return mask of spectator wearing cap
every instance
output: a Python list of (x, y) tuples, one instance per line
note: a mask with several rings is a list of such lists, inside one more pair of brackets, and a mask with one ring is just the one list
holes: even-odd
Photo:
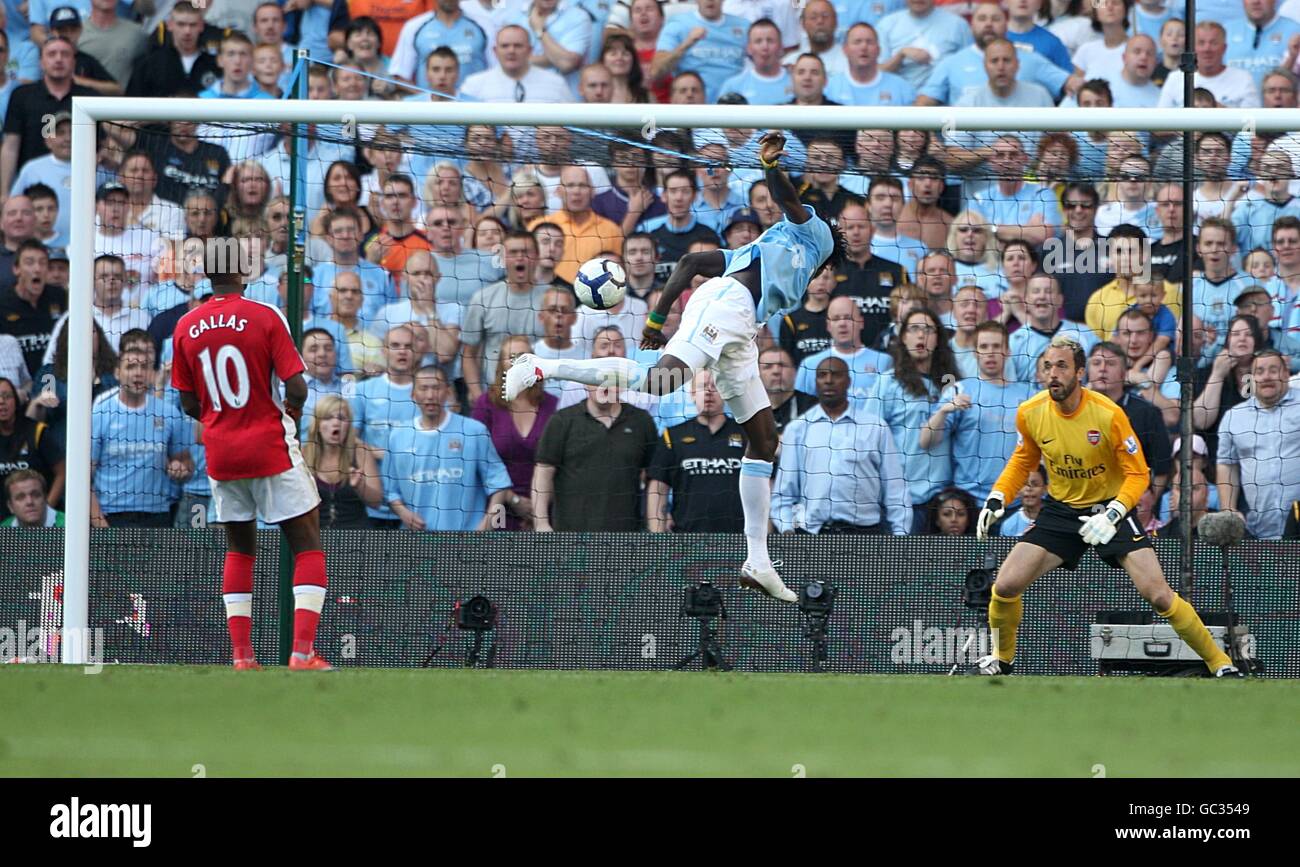
[(697, 191), (697, 183), (694, 174), (683, 168), (670, 173), (665, 180), (663, 197), (668, 211), (664, 216), (645, 222), (640, 228), (653, 237), (658, 247), (660, 262), (675, 263), (688, 251), (691, 244), (699, 240), (705, 240), (720, 243), (720, 239), (715, 231), (698, 220), (693, 212)]
[(727, 223), (723, 233), (724, 246), (728, 249), (736, 249), (757, 239), (762, 231), (760, 219), (754, 211), (747, 207), (734, 213)]
[(808, 141), (806, 170), (794, 183), (801, 202), (812, 206), (819, 216), (828, 221), (837, 219), (848, 203), (862, 204), (863, 200), (843, 187), (840, 182), (840, 176), (845, 168), (845, 157), (839, 143), (832, 138), (817, 137)]
[(217, 81), (221, 73), (215, 57), (204, 50), (199, 41), (204, 31), (203, 12), (188, 0), (179, 0), (168, 15), (166, 23), (166, 33), (169, 38), (149, 49), (134, 66), (126, 92), (127, 96), (172, 96), (184, 91), (199, 93)]
[(1171, 452), (1168, 434), (1161, 413), (1149, 402), (1131, 392), (1127, 385), (1127, 356), (1124, 350), (1113, 342), (1097, 343), (1089, 352), (1087, 368), (1087, 387), (1107, 397), (1124, 410), (1141, 446), (1143, 455), (1151, 472), (1151, 490), (1157, 502), (1166, 488), (1171, 460)]
[(883, 70), (879, 64), (882, 51), (876, 28), (863, 21), (849, 27), (844, 46), (847, 69), (843, 72), (829, 77), (826, 91), (827, 97), (843, 105), (872, 106), (908, 106), (916, 100), (916, 93), (913, 84), (890, 71)]
[(130, 79), (134, 65), (145, 53), (147, 46), (146, 36), (140, 24), (119, 17), (117, 0), (90, 0), (90, 16), (83, 20), (83, 27), (80, 39), (76, 41), (78, 48), (101, 63), (113, 80), (121, 86)]
[(156, 282), (157, 250), (162, 239), (155, 232), (142, 226), (128, 227), (129, 196), (125, 186), (116, 180), (101, 184), (96, 193), (96, 224), (94, 242), (94, 254), (113, 254), (122, 258), (126, 265), (127, 303), (134, 307)]
[(1263, 348), (1270, 347), (1280, 349), (1284, 348), (1284, 330), (1276, 323), (1280, 323), (1274, 299), (1264, 286), (1254, 284), (1242, 288), (1237, 294), (1234, 300), (1234, 305), (1237, 315), (1247, 315), (1255, 318), (1265, 339)]
[(62, 111), (70, 111), (72, 97), (96, 95), (96, 91), (74, 82), (76, 47), (66, 39), (51, 37), (41, 48), (41, 80), (17, 87), (11, 94), (5, 116), (3, 143), (0, 147), (0, 195), (8, 195), (19, 168), (33, 159), (49, 152), (44, 136), (46, 119)]
[(905, 535), (911, 527), (912, 513), (902, 456), (886, 424), (863, 403), (849, 400), (850, 372), (842, 358), (826, 357), (816, 369), (817, 405), (785, 427), (772, 497), (772, 521), (779, 532), (789, 532)]
[(1289, 386), (1286, 360), (1275, 349), (1254, 353), (1251, 366), (1254, 388), (1252, 396), (1226, 412), (1218, 429), (1217, 474), (1221, 508), (1240, 513), (1247, 506), (1246, 524), (1248, 532), (1260, 539), (1281, 539), (1293, 503), (1300, 499), (1300, 435), (1300, 389)]
[(880, 45), (881, 66), (886, 71), (900, 75), (915, 88), (922, 88), (931, 74), (936, 64), (945, 57), (970, 44), (973, 40), (971, 29), (964, 19), (948, 11), (935, 8), (937, 0), (907, 0), (906, 7), (885, 16), (877, 23)]
[(705, 85), (705, 102), (714, 102), (724, 91), (721, 87), (725, 81), (742, 70), (744, 65), (749, 21), (738, 16), (724, 13), (722, 0), (698, 0), (696, 7), (668, 19), (660, 32), (649, 78), (655, 80), (664, 75), (690, 71), (698, 74)]
[[(427, 76), (428, 59), (436, 48), (446, 46), (456, 53), (459, 79), (456, 84), (462, 83), (466, 78), (487, 68), (488, 32), (477, 22), (462, 11), (461, 0), (442, 0), (435, 4), (413, 0), (399, 0), (397, 4), (379, 3), (369, 0), (368, 5), (374, 7), (365, 12), (349, 7), (353, 16), (368, 15), (379, 23), (382, 35), (383, 54), (391, 56), (388, 69), (389, 73), (424, 88), (437, 89)], [(399, 9), (404, 23), (392, 21), (388, 16)], [(512, 20), (504, 23), (519, 24), (523, 23)], [(393, 33), (397, 26), (401, 31)]]
[(66, 39), (77, 49), (74, 55), (74, 82), (90, 89), (99, 95), (108, 96), (122, 95), (124, 89), (97, 58), (79, 49), (79, 42), (83, 31), (81, 14), (76, 8), (69, 6), (60, 6), (52, 10), (49, 21), (49, 30), (55, 36)]
[[(744, 429), (726, 414), (711, 371), (703, 370), (694, 375), (693, 396), (698, 415), (693, 419), (665, 429), (648, 470), (647, 501), (648, 527), (651, 532), (718, 533), (741, 533), (744, 528), (744, 515), (735, 492), (746, 444)], [(671, 515), (668, 508), (670, 492), (672, 500)]]
[(0, 525), (4, 528), (37, 528), (64, 527), (64, 513), (54, 509), (48, 502), (45, 480), (39, 473), (29, 469), (16, 471), (4, 477), (5, 504), (9, 515)]
[(58, 203), (57, 214), (50, 240), (52, 246), (65, 246), (70, 233), (71, 185), (71, 115), (67, 112), (59, 112), (54, 118), (52, 133), (44, 138), (49, 152), (22, 165), (12, 187), (13, 193), (24, 193), (32, 185), (43, 184), (54, 192)]
[(781, 28), (770, 19), (763, 16), (749, 25), (746, 52), (750, 62), (746, 68), (725, 80), (720, 89), (720, 93), (737, 93), (745, 97), (749, 105), (774, 105), (786, 103), (793, 97), (793, 88), (790, 74), (782, 64), (783, 49)]
[(694, 168), (700, 189), (691, 210), (698, 221), (720, 235), (734, 214), (746, 208), (747, 203), (744, 196), (730, 184), (732, 174), (728, 162), (728, 152), (725, 146), (714, 142), (700, 147), (697, 153), (705, 163)]

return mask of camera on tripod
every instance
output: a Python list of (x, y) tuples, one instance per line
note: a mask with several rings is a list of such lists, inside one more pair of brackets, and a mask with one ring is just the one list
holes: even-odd
[(498, 612), (497, 607), (488, 599), (481, 595), (476, 595), (463, 602), (455, 602), (455, 610), (456, 624), (459, 629), (470, 631), (484, 632), (492, 629), (496, 623)]
[(802, 613), (810, 617), (816, 617), (827, 618), (832, 613), (836, 592), (835, 588), (831, 585), (819, 580), (812, 580), (801, 590), (798, 603), (799, 609)]
[(711, 582), (704, 580), (697, 585), (685, 588), (681, 608), (681, 616), (702, 619), (708, 619), (718, 617), (726, 619), (727, 615), (721, 594)]

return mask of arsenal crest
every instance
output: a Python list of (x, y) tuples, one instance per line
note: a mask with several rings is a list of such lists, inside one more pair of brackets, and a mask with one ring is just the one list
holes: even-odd
[(1091, 445), (1095, 446), (1099, 444), (1101, 437), (1100, 431), (1096, 430), (1088, 430), (1087, 437), (1088, 441)]

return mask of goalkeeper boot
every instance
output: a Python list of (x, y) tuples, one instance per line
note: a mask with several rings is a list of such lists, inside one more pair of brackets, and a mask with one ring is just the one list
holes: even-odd
[(798, 601), (798, 596), (786, 586), (772, 564), (761, 567), (757, 567), (747, 562), (742, 567), (741, 586), (756, 590), (780, 601), (793, 603)]
[(984, 676), (1004, 676), (1013, 674), (1013, 663), (1004, 662), (991, 654), (979, 659), (971, 669), (970, 674)]
[(1214, 677), (1224, 679), (1242, 679), (1246, 678), (1246, 674), (1233, 665), (1226, 665), (1221, 667), (1214, 672)]
[(294, 671), (331, 671), (335, 669), (313, 651), (305, 658), (296, 653), (291, 655), (288, 666), (289, 670)]
[(503, 387), (503, 398), (507, 401), (513, 400), (521, 393), (542, 379), (543, 373), (536, 363), (538, 359), (533, 354), (523, 354), (516, 358), (511, 367), (507, 370)]

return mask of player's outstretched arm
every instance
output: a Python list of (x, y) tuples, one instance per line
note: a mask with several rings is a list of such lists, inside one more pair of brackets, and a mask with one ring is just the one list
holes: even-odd
[(765, 180), (772, 198), (782, 210), (787, 220), (793, 223), (801, 224), (807, 221), (810, 217), (787, 174), (779, 167), (779, 159), (786, 154), (784, 149), (786, 141), (785, 136), (778, 131), (770, 131), (761, 138), (759, 156), (765, 171)]

